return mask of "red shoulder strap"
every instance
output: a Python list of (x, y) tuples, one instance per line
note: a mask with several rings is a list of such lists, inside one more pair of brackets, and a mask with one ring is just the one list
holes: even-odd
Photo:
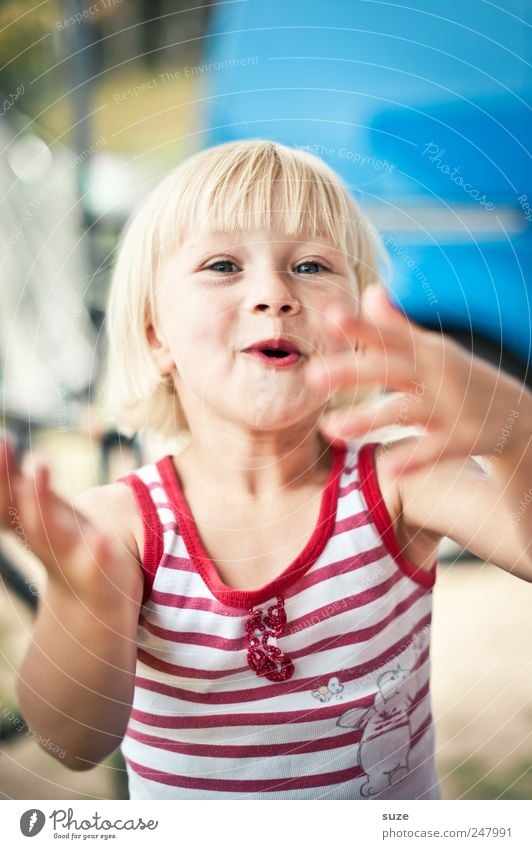
[(383, 540), (385, 546), (401, 570), (415, 581), (425, 587), (430, 588), (434, 585), (436, 577), (436, 561), (434, 562), (432, 570), (428, 572), (415, 566), (403, 555), (402, 550), (396, 538), (391, 518), (383, 498), (377, 476), (375, 465), (375, 450), (378, 443), (373, 441), (364, 444), (360, 447), (358, 456), (359, 478), (360, 489), (366, 501), (370, 515)]
[(125, 482), (132, 490), (142, 519), (144, 536), (143, 552), (141, 565), (144, 577), (144, 591), (141, 604), (145, 604), (150, 597), (156, 572), (163, 555), (163, 531), (157, 510), (146, 485), (135, 473), (130, 474), (117, 478), (117, 482)]

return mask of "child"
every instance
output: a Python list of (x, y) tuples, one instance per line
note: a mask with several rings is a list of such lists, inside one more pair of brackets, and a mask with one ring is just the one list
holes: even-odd
[[(378, 281), (378, 238), (334, 172), (313, 155), (261, 140), (230, 143), (195, 154), (167, 177), (133, 217), (119, 251), (109, 302), (107, 400), (123, 429), (145, 427), (169, 439), (186, 430), (189, 441), (180, 453), (167, 454), (109, 485), (91, 489), (75, 500), (75, 511), (50, 489), (46, 466), (37, 467), (34, 480), (19, 471), (5, 450), (3, 513), (9, 508), (8, 484), (31, 546), (47, 568), (48, 582), (19, 680), (19, 702), (30, 727), (68, 752), (63, 761), (73, 769), (91, 768), (122, 743), (132, 799), (439, 799), (429, 687), (431, 605), (438, 545), (444, 535), (527, 581), (532, 580), (531, 513), (516, 523), (510, 519), (530, 481), (532, 397), (518, 382), (472, 356), (449, 339), (412, 323), (391, 305)], [(396, 424), (416, 428), (416, 434), (389, 442), (370, 441), (368, 432)], [(492, 455), (481, 467), (471, 455)]]

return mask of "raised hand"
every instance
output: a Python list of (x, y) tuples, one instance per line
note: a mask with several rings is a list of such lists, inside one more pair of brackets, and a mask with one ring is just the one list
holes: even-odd
[[(521, 398), (526, 391), (518, 381), (472, 355), (458, 344), (438, 331), (429, 330), (411, 321), (390, 302), (383, 287), (377, 284), (366, 289), (363, 314), (358, 316), (331, 309), (328, 315), (330, 330), (346, 341), (346, 352), (332, 355), (320, 366), (309, 372), (309, 379), (327, 394), (335, 390), (376, 385), (396, 394), (379, 400), (359, 411), (355, 408), (335, 411), (323, 417), (321, 428), (325, 435), (333, 439), (358, 437), (365, 433), (387, 426), (417, 426), (423, 431), (414, 448), (410, 445), (395, 453), (389, 469), (391, 473), (409, 472), (443, 458), (489, 453), (495, 449), (502, 432), (510, 430), (508, 422), (517, 422)], [(524, 421), (514, 431), (515, 440), (524, 434)], [(355, 341), (360, 347), (355, 353)]]
[(37, 463), (32, 474), (20, 473), (14, 486), (18, 517), (31, 550), (45, 566), (49, 583), (52, 588), (80, 601), (91, 605), (108, 604), (117, 601), (124, 583), (124, 571), (131, 568), (131, 555), (118, 541), (50, 488), (50, 471), (44, 463)]

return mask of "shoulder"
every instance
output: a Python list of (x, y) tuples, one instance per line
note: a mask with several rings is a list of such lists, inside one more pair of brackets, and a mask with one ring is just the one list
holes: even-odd
[(140, 564), (142, 560), (143, 544), (143, 529), (142, 520), (132, 491), (123, 481), (94, 487), (83, 491), (72, 498), (73, 505), (88, 517), (105, 532), (110, 534), (124, 544), (135, 560)]
[(402, 555), (415, 566), (428, 571), (432, 568), (437, 555), (442, 536), (430, 529), (417, 526), (411, 522), (405, 511), (405, 477), (389, 474), (387, 465), (381, 462), (384, 455), (392, 455), (417, 437), (408, 436), (388, 442), (379, 442), (374, 446), (372, 467), (375, 483), (389, 518), (389, 524)]

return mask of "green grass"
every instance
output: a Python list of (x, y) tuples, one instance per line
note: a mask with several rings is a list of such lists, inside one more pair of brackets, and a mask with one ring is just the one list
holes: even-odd
[(532, 762), (528, 759), (518, 760), (509, 768), (505, 770), (493, 770), (489, 765), (475, 758), (469, 758), (453, 769), (454, 798), (469, 800), (491, 800), (495, 799), (516, 800), (532, 800)]

